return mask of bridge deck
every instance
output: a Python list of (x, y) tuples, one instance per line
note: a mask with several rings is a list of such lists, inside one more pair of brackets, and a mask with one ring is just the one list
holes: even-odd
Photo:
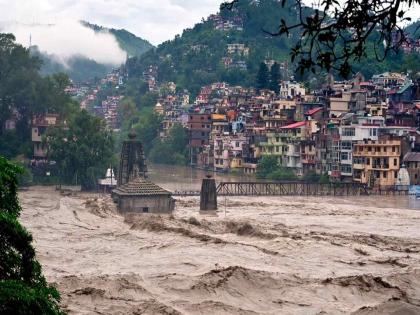
[[(373, 190), (369, 190), (365, 185), (354, 183), (329, 183), (325, 184), (300, 182), (220, 182), (217, 186), (217, 192), (218, 196), (351, 196), (368, 195), (372, 194), (377, 195), (403, 195), (408, 194), (406, 190), (385, 189)], [(199, 196), (201, 191), (175, 191), (172, 195), (179, 196)]]

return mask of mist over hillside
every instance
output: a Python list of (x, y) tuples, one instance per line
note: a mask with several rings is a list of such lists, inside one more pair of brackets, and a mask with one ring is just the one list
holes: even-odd
[(0, 22), (0, 32), (13, 33), (18, 42), (27, 47), (31, 46), (31, 52), (39, 57), (44, 62), (41, 71), (44, 75), (59, 72), (65, 72), (75, 81), (84, 81), (103, 76), (111, 69), (120, 66), (125, 63), (127, 56), (138, 56), (154, 46), (149, 43), (125, 30), (109, 29), (84, 22), (68, 20), (55, 24), (27, 24), (15, 22)]

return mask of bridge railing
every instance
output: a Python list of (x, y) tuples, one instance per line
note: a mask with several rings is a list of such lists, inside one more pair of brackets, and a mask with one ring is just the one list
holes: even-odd
[(355, 183), (331, 183), (323, 184), (317, 183), (299, 182), (221, 182), (217, 185), (217, 191), (218, 195), (247, 196), (288, 196), (286, 195), (295, 196), (309, 196), (307, 195), (318, 196), (326, 195), (333, 196), (338, 196), (363, 195), (368, 194), (367, 186)]

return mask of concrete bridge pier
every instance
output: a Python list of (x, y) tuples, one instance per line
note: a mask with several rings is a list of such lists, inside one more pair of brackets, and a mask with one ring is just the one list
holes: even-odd
[(217, 209), (217, 198), (216, 183), (214, 178), (208, 178), (210, 177), (203, 179), (201, 188), (200, 197), (200, 211), (216, 211)]

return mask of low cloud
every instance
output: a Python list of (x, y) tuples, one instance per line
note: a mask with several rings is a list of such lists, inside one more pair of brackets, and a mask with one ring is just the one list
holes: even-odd
[(70, 58), (76, 56), (82, 56), (93, 60), (102, 64), (119, 65), (125, 62), (127, 55), (120, 47), (115, 37), (111, 34), (107, 32), (96, 32), (89, 28), (82, 25), (80, 22), (67, 20), (50, 25), (40, 24), (27, 24), (15, 22), (7, 23), (3, 23), (0, 27), (1, 32), (13, 33), (15, 35), (17, 42), (28, 48), (31, 39), (32, 45), (38, 46), (39, 50), (53, 56), (65, 65)]

